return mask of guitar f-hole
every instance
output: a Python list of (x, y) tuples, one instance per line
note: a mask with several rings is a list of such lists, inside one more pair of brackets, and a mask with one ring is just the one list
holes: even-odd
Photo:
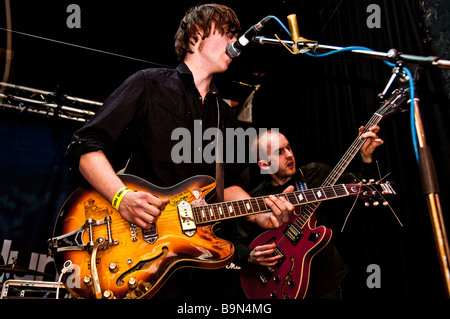
[(292, 288), (296, 285), (296, 283), (292, 276), (293, 269), (295, 265), (295, 260), (292, 256), (290, 259), (291, 263), (291, 266), (288, 273), (286, 274), (284, 282), (282, 288), (282, 295), (283, 299), (290, 299), (290, 298), (285, 291), (286, 285)]
[(163, 247), (161, 253), (157, 256), (153, 258), (146, 260), (141, 261), (136, 264), (136, 265), (125, 272), (118, 278), (116, 282), (117, 286), (121, 287), (125, 284), (124, 279), (127, 276), (137, 271), (149, 268), (154, 262), (163, 257), (167, 254), (169, 249), (167, 247)]

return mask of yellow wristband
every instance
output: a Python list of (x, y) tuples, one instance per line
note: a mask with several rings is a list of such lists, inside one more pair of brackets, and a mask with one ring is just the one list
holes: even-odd
[(124, 187), (120, 189), (119, 190), (115, 195), (112, 202), (112, 206), (117, 210), (119, 210), (119, 206), (122, 200), (125, 195), (126, 194), (132, 190), (128, 189), (130, 188)]

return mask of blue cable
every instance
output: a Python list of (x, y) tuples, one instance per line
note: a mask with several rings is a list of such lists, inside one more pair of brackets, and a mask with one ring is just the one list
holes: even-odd
[[(416, 128), (415, 123), (415, 106), (414, 102), (415, 96), (414, 82), (412, 74), (409, 69), (403, 66), (402, 69), (404, 70), (408, 77), (409, 88), (410, 94), (410, 122), (413, 146), (416, 158), (416, 161), (419, 162), (418, 148), (418, 144)], [(395, 67), (396, 65), (390, 62), (386, 61), (384, 61), (384, 63), (391, 67)]]
[(360, 50), (373, 51), (370, 49), (365, 47), (355, 46), (351, 46), (349, 47), (344, 48), (340, 49), (337, 49), (326, 53), (320, 54), (314, 54), (307, 52), (304, 53), (308, 55), (308, 56), (317, 57), (322, 57), (329, 56), (333, 54), (342, 52), (347, 51), (356, 50)]
[(289, 36), (290, 37), (291, 37), (291, 33), (290, 32), (286, 27), (276, 16), (270, 15), (268, 16), (272, 19), (275, 19), (285, 31)]
[[(418, 142), (415, 124), (415, 112), (414, 114), (415, 107), (414, 100), (415, 96), (414, 83), (413, 77), (409, 69), (403, 66), (403, 70), (404, 70), (408, 77), (409, 84), (410, 98), (410, 121), (412, 140), (414, 150), (417, 162), (419, 163), (418, 148)], [(329, 56), (333, 54), (342, 52), (347, 51), (358, 50), (373, 51), (372, 49), (364, 47), (356, 46), (351, 46), (343, 48), (334, 50), (326, 53), (320, 54), (313, 54), (309, 52), (303, 53), (312, 57), (322, 57)], [(269, 17), (276, 20), (283, 28), (287, 34), (291, 37), (291, 33), (289, 31), (281, 21), (276, 17), (271, 15)], [(384, 60), (384, 63), (391, 67), (395, 67), (396, 65), (388, 61)]]
[[(403, 66), (402, 68), (408, 76), (410, 96), (410, 121), (412, 140), (414, 150), (417, 162), (419, 162), (418, 149), (418, 145), (416, 129), (415, 124), (415, 115), (414, 111), (415, 107), (414, 102), (415, 94), (413, 77), (409, 69)], [(371, 49), (364, 47), (352, 46), (340, 49), (339, 49), (322, 54), (317, 54), (317, 55), (306, 52), (307, 56), (318, 57), (323, 57), (331, 55), (337, 53), (346, 51), (357, 50), (365, 50), (372, 51)], [(391, 67), (395, 67), (396, 65), (388, 61), (384, 61), (384, 63)]]
[(411, 130), (413, 138), (413, 140), (412, 140), (417, 162), (419, 163), (418, 146), (418, 141), (415, 123), (415, 112), (414, 114), (415, 107), (414, 98), (415, 100), (414, 82), (412, 74), (408, 68), (404, 67), (403, 68), (409, 78), (410, 94), (410, 114)]

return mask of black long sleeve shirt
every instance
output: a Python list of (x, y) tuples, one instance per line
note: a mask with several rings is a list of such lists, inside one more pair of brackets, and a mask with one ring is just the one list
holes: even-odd
[[(226, 127), (236, 127), (235, 117), (227, 103), (219, 97), (217, 89), (213, 81), (204, 102), (194, 83), (193, 75), (185, 64), (181, 63), (176, 69), (159, 68), (142, 70), (131, 76), (109, 96), (89, 123), (75, 133), (72, 144), (67, 148), (66, 159), (70, 168), (77, 171), (81, 155), (89, 152), (102, 150), (113, 165), (116, 163), (115, 158), (124, 156), (123, 152), (127, 152), (126, 158), (130, 157), (126, 172), (140, 177), (161, 187), (169, 187), (193, 175), (206, 175), (215, 176), (215, 163), (205, 161), (203, 153), (210, 140), (203, 140), (203, 133), (206, 129), (219, 127), (223, 133)], [(179, 157), (187, 154), (182, 152), (189, 151), (191, 160), (179, 163)], [(181, 149), (179, 143), (190, 143), (190, 148)], [(185, 135), (176, 134), (172, 136), (174, 132), (184, 132)], [(218, 110), (220, 110), (220, 120), (218, 120)], [(118, 170), (123, 167), (114, 167)]]

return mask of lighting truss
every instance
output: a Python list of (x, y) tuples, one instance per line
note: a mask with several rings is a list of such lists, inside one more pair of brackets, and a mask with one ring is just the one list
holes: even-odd
[(102, 103), (81, 98), (69, 96), (61, 93), (53, 92), (2, 82), (0, 82), (0, 108), (14, 109), (22, 112), (26, 112), (38, 114), (49, 117), (58, 117), (75, 121), (86, 122), (91, 118), (102, 104)]

